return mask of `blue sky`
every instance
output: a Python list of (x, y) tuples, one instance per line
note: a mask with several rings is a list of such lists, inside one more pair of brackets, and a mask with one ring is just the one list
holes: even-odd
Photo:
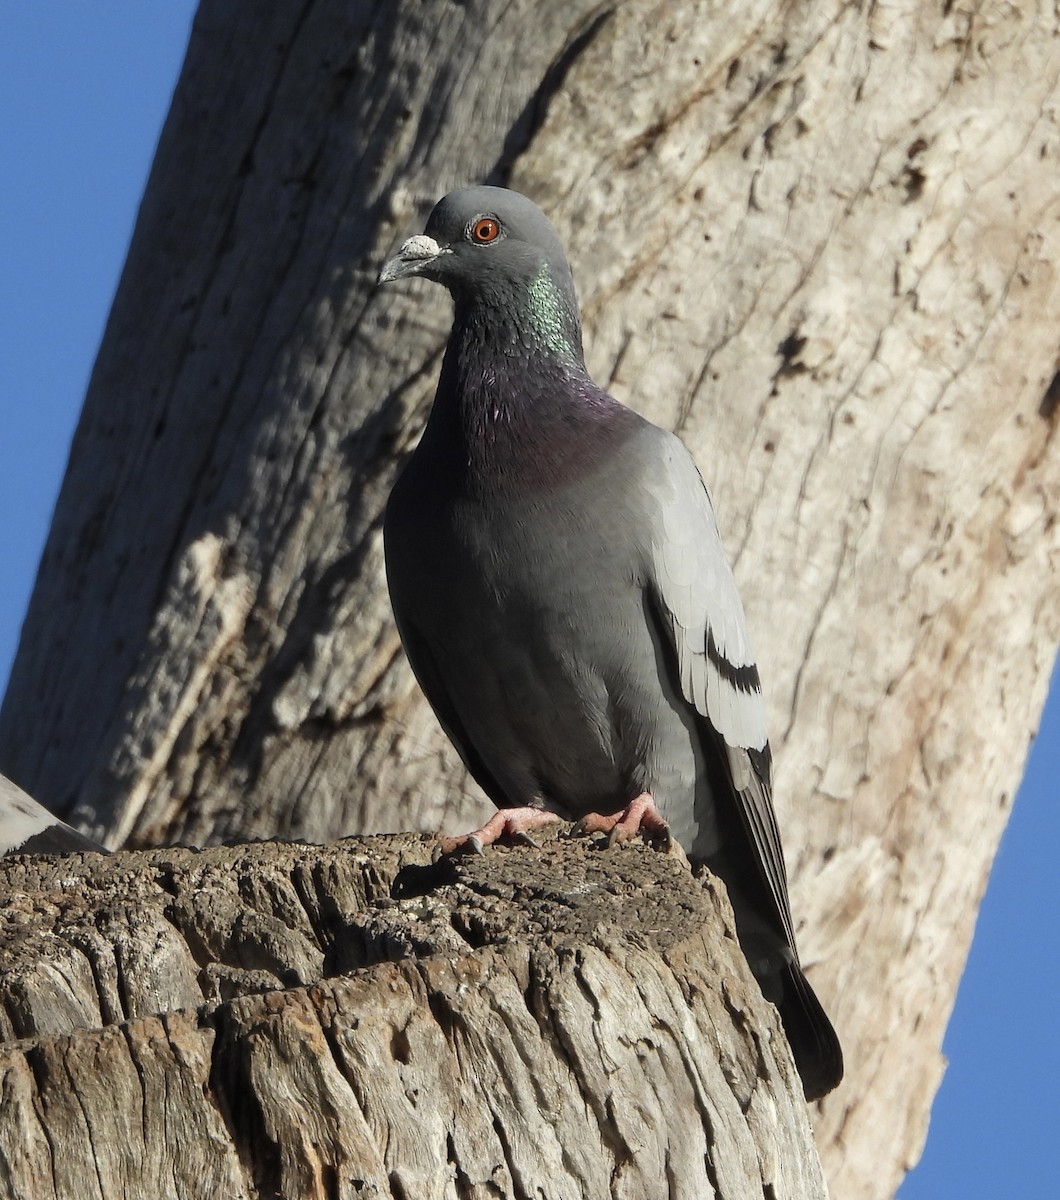
[[(101, 0), (91, 5), (39, 1), (6, 7), (0, 50), (0, 386), (0, 511), (7, 517), (0, 527), (0, 687), (6, 680), (89, 373), (126, 251), (140, 196), (180, 65), (195, 4), (188, 0)], [(901, 1188), (901, 1200), (949, 1200), (1055, 1194), (1060, 1170), (1060, 1037), (1056, 1032), (1060, 985), (1060, 803), (1060, 689), (1056, 683), (993, 874), (945, 1047), (951, 1063), (936, 1104), (924, 1160)]]

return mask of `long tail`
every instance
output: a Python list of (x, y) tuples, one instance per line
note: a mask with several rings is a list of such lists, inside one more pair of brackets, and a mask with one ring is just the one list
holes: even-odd
[(842, 1050), (836, 1032), (802, 970), (797, 964), (790, 964), (780, 973), (784, 993), (777, 1007), (803, 1084), (805, 1098), (809, 1101), (818, 1099), (837, 1087), (843, 1077), (844, 1067)]

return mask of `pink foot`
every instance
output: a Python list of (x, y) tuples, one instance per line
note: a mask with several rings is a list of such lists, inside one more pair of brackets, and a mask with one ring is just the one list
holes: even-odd
[(440, 837), (438, 845), (442, 855), (461, 849), (481, 854), (486, 846), (491, 845), (501, 838), (510, 838), (524, 844), (535, 845), (529, 834), (530, 830), (559, 822), (561, 818), (552, 812), (527, 806), (518, 808), (501, 809), (482, 827), (468, 834), (454, 837)]
[(644, 792), (637, 796), (624, 808), (613, 814), (589, 813), (578, 822), (578, 830), (585, 833), (607, 832), (609, 847), (630, 840), (640, 833), (650, 840), (660, 842), (667, 850), (673, 842), (668, 824), (659, 812), (650, 793)]

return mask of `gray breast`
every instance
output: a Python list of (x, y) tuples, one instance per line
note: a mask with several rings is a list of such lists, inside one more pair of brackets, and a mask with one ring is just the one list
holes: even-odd
[(650, 611), (642, 564), (647, 548), (638, 547), (629, 479), (608, 510), (586, 509), (576, 487), (506, 498), (486, 506), (464, 499), (417, 510), (422, 516), (399, 556), (410, 555), (416, 576), (433, 580), (430, 600), (413, 592), (411, 615), (428, 643), (464, 735), (505, 794), (491, 797), (497, 804), (541, 803), (572, 818), (594, 810), (613, 811), (643, 790), (651, 790), (679, 841), (690, 848), (695, 841), (693, 798), (701, 755), (693, 711), (682, 698)]

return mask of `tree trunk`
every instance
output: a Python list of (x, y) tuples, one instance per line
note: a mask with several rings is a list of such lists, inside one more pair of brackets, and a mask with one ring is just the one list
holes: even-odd
[(778, 802), (804, 959), (846, 1046), (848, 1082), (822, 1106), (817, 1137), (834, 1193), (847, 1198), (886, 1196), (918, 1156), (942, 1066), (940, 1047), (983, 887), (1041, 708), (1060, 627), (1060, 456), (1056, 450), (1060, 44), (1051, 10), (979, 5), (708, 4), (440, 4), (238, 6), (207, 0), (201, 8), (95, 371), (0, 722), (0, 770), (113, 844), (267, 835), (326, 838), (353, 831), (466, 825), (485, 810), (411, 683), (389, 616), (380, 561), (380, 513), (394, 469), (421, 426), (449, 316), (439, 289), (374, 290), (378, 262), (451, 185), (484, 178), (529, 192), (556, 220), (581, 289), (590, 369), (620, 397), (685, 437), (711, 485), (750, 616), (771, 708)]
[(601, 853), (572, 841), (429, 866), (430, 844), (408, 835), (325, 848), (266, 845), (204, 851), (173, 850), (62, 860), (23, 859), (0, 869), (0, 890), (24, 898), (6, 922), (0, 989), (2, 1107), (0, 1111), (0, 1186), (22, 1200), (58, 1197), (229, 1197), (560, 1198), (815, 1200), (826, 1195), (797, 1075), (774, 1009), (763, 1001), (736, 943), (730, 908), (710, 878), (697, 884), (679, 862), (646, 849)]

